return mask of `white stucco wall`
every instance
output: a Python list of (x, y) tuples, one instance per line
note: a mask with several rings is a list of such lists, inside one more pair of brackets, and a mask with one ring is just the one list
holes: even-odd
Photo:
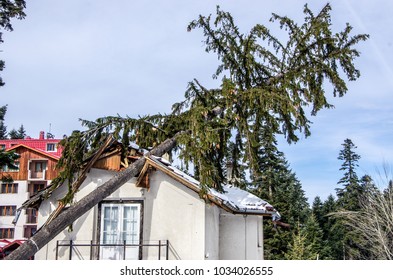
[[(170, 244), (169, 259), (180, 259), (185, 260), (200, 259), (204, 259), (205, 217), (205, 204), (196, 193), (161, 172), (155, 172), (150, 181), (150, 190), (146, 193), (145, 208), (144, 231), (144, 239), (153, 241), (162, 240), (169, 240)], [(151, 248), (149, 255), (151, 259), (157, 259), (157, 252), (153, 253), (154, 248)]]
[[(16, 181), (12, 182), (18, 184), (18, 193), (8, 193), (4, 194), (0, 193), (0, 206), (16, 206), (18, 209), (28, 198), (28, 192), (27, 181)], [(14, 228), (14, 239), (26, 239), (23, 237), (24, 233), (24, 226), (26, 223), (26, 217), (25, 211), (22, 211), (20, 215), (19, 219), (16, 225), (11, 224), (15, 217), (13, 216), (0, 216), (0, 228)]]
[(233, 215), (233, 214), (222, 212), (220, 216), (220, 235), (219, 248), (220, 246), (219, 258), (223, 260), (254, 260), (263, 259), (263, 246), (262, 223), (262, 217), (256, 216)]
[[(68, 244), (70, 240), (80, 244), (90, 243), (92, 240), (96, 242), (97, 234), (98, 205), (96, 206), (78, 219), (72, 226), (72, 231), (65, 229), (38, 252), (37, 252), (34, 258), (38, 260), (47, 259), (56, 259), (56, 244), (58, 241), (63, 244), (67, 243)], [(76, 195), (74, 201), (76, 202), (105, 182), (109, 180), (114, 173), (110, 171), (104, 171), (96, 169), (92, 169)], [(38, 229), (45, 222), (50, 214), (56, 209), (58, 200), (64, 197), (67, 191), (67, 186), (55, 190), (49, 200), (44, 201), (39, 208), (38, 222)], [(74, 259), (90, 259), (90, 247), (77, 247), (74, 251), (72, 257)], [(69, 251), (68, 247), (59, 247), (58, 254), (58, 259), (69, 259)]]
[(219, 260), (219, 243), (220, 227), (219, 223), (220, 215), (220, 209), (216, 205), (206, 204), (205, 207), (205, 260)]

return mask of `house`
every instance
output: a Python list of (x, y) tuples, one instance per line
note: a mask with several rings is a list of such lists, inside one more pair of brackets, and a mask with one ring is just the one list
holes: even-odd
[[(146, 157), (146, 164), (138, 176), (130, 180), (74, 222), (70, 229), (65, 229), (39, 251), (35, 254), (35, 259), (42, 260), (65, 259), (141, 259), (145, 260), (172, 259), (178, 260), (231, 259), (263, 259), (263, 218), (279, 219), (279, 214), (269, 203), (247, 192), (234, 187), (226, 186), (224, 194), (211, 190), (201, 198), (199, 182), (178, 169), (162, 158), (134, 153), (129, 158)], [(85, 174), (86, 178), (75, 195), (75, 203), (107, 181), (121, 169), (122, 159), (117, 149), (103, 154)], [(22, 207), (37, 207), (39, 226), (47, 222), (58, 209), (58, 202), (66, 195), (68, 188), (66, 184), (54, 190), (50, 188), (42, 191), (25, 203)]]
[[(48, 186), (54, 178), (58, 176), (58, 171), (54, 169), (63, 151), (58, 145), (60, 140), (46, 137), (44, 132), (41, 131), (38, 139), (27, 137), (24, 139), (10, 139), (0, 140), (0, 146), (3, 150), (15, 152), (21, 156), (16, 164), (17, 169), (10, 169), (5, 166), (1, 167), (0, 174), (1, 183), (0, 192), (0, 239), (5, 239), (10, 241), (21, 240), (31, 237), (37, 228), (37, 209), (31, 208), (26, 208), (23, 212), (19, 213), (17, 211), (25, 201), (42, 189)], [(20, 216), (17, 223), (13, 223), (18, 215)], [(12, 180), (5, 180), (5, 178), (12, 178)]]

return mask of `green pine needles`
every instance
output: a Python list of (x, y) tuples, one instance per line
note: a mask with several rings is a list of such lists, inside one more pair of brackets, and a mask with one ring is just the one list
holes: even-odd
[(260, 173), (260, 159), (263, 148), (261, 139), (267, 135), (283, 134), (289, 143), (298, 141), (301, 134), (306, 137), (310, 135), (310, 115), (316, 115), (321, 109), (334, 107), (327, 100), (325, 86), (329, 83), (333, 96), (343, 96), (347, 91), (346, 82), (356, 80), (360, 74), (353, 64), (359, 53), (354, 46), (368, 38), (367, 34), (353, 35), (351, 26), (347, 24), (343, 31), (336, 33), (332, 31), (330, 12), (332, 7), (328, 4), (316, 15), (305, 5), (304, 10), (304, 22), (299, 25), (290, 18), (272, 14), (271, 22), (278, 23), (282, 31), (286, 32), (288, 40), (283, 42), (273, 35), (265, 25), (256, 24), (247, 34), (241, 33), (230, 13), (223, 11), (218, 7), (215, 16), (200, 16), (188, 25), (188, 31), (202, 30), (206, 52), (215, 53), (220, 61), (213, 77), (222, 80), (221, 87), (214, 89), (207, 89), (196, 79), (190, 82), (183, 101), (173, 105), (172, 113), (165, 115), (157, 114), (137, 118), (125, 117), (104, 117), (94, 121), (81, 121), (88, 130), (81, 132), (76, 132), (62, 142), (65, 148), (63, 157), (58, 164), (63, 168), (62, 179), (72, 179), (83, 161), (92, 151), (97, 150), (109, 133), (126, 147), (133, 141), (143, 148), (153, 147), (180, 132), (184, 132), (177, 139), (177, 150), (182, 161), (193, 166), (195, 170), (194, 174), (206, 189), (211, 187), (222, 191), (222, 185), (226, 183), (227, 164), (230, 163), (233, 183), (244, 187), (246, 168), (256, 179)]

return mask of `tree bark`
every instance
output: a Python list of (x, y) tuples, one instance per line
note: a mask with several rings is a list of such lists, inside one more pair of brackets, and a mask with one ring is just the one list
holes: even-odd
[[(63, 230), (96, 205), (101, 201), (138, 174), (144, 166), (146, 160), (145, 157), (141, 157), (127, 168), (113, 176), (110, 180), (103, 184), (76, 203), (65, 210), (50, 223), (42, 227), (38, 232), (9, 255), (5, 260), (26, 260), (30, 258), (51, 240), (57, 236)], [(147, 154), (149, 155), (161, 156), (174, 148), (176, 144), (176, 134), (174, 137), (166, 140)]]

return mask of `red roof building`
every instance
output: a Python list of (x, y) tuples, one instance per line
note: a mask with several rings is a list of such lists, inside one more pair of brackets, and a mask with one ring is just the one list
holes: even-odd
[[(13, 170), (7, 166), (0, 167), (0, 178), (1, 182), (0, 189), (0, 240), (6, 240), (14, 245), (5, 247), (11, 250), (20, 243), (14, 241), (27, 239), (33, 235), (37, 229), (38, 212), (36, 208), (31, 208), (20, 210), (22, 203), (41, 190), (45, 188), (50, 184), (52, 180), (58, 176), (59, 171), (56, 167), (58, 161), (61, 156), (63, 150), (59, 143), (61, 139), (54, 139), (51, 137), (45, 137), (45, 133), (41, 131), (37, 140), (30, 137), (23, 139), (8, 139), (0, 140), (0, 149), (8, 151), (13, 151), (19, 155), (19, 158), (15, 164), (17, 168)], [(3, 246), (3, 255), (5, 252)]]
[(61, 157), (62, 151), (62, 147), (58, 145), (61, 139), (45, 138), (45, 134), (44, 131), (41, 131), (38, 140), (30, 137), (26, 137), (25, 139), (8, 139), (0, 140), (0, 148), (7, 150), (15, 149), (15, 147), (19, 145), (23, 145), (36, 150), (44, 153), (58, 159)]

